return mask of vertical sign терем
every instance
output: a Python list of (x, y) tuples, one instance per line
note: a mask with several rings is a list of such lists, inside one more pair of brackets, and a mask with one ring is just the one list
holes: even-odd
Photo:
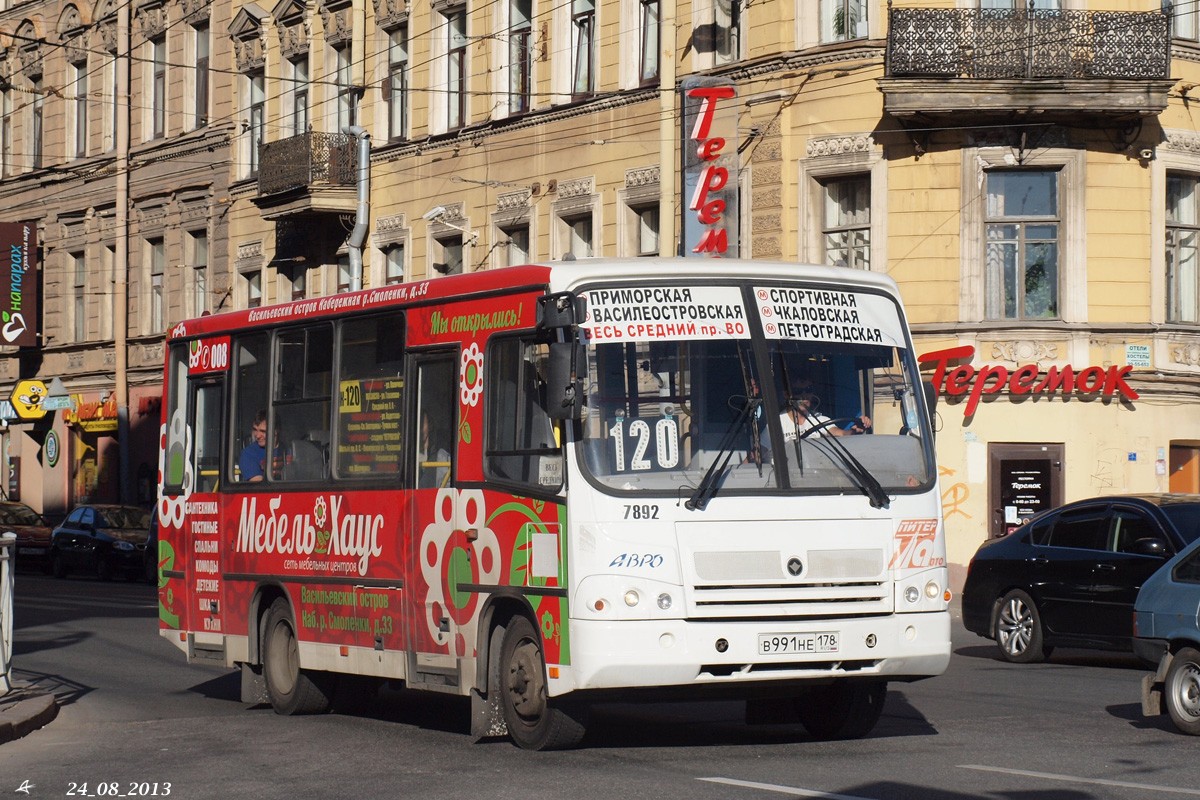
[(737, 88), (725, 78), (687, 78), (682, 83), (682, 137), (681, 156), (682, 186), (681, 209), (683, 222), (680, 254), (684, 256), (737, 258), (739, 249), (738, 225), (739, 221), (736, 116), (734, 104)]

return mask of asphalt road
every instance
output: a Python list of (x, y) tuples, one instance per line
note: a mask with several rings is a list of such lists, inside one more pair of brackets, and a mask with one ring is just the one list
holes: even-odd
[(465, 699), (387, 690), (365, 714), (287, 718), (239, 703), (237, 674), (220, 668), (187, 666), (181, 653), (156, 635), (155, 596), (146, 585), (20, 575), (17, 582), (14, 664), (16, 676), (54, 690), (62, 705), (57, 719), (45, 728), (0, 747), (0, 796), (25, 788), (29, 797), (158, 796), (180, 798), (514, 798), (653, 798), (659, 800), (806, 798), (1068, 800), (1200, 797), (1194, 764), (1200, 741), (1177, 733), (1166, 718), (1141, 719), (1137, 686), (1144, 667), (1130, 656), (1059, 650), (1046, 665), (1010, 665), (996, 660), (990, 643), (955, 627), (955, 657), (946, 675), (916, 684), (892, 685), (883, 717), (870, 738), (848, 742), (814, 742), (797, 726), (746, 726), (740, 703), (613, 705), (598, 708), (583, 749), (562, 753), (528, 753), (504, 741), (474, 743), (469, 735)]

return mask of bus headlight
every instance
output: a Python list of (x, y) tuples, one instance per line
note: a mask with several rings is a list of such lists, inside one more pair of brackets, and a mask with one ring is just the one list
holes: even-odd
[(920, 591), (914, 586), (911, 585), (906, 588), (904, 594), (906, 600), (910, 603), (915, 603), (919, 601), (920, 597)]
[(637, 606), (640, 601), (640, 597), (637, 591), (629, 588), (624, 594), (624, 603), (631, 608)]
[(665, 611), (670, 609), (672, 605), (672, 597), (666, 593), (660, 593), (657, 598), (657, 604), (660, 609)]
[(931, 579), (925, 586), (925, 596), (930, 600), (936, 600), (941, 593), (941, 588), (937, 582)]

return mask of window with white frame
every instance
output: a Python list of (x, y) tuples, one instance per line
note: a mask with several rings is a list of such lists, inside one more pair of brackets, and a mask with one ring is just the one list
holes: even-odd
[(820, 0), (821, 41), (824, 43), (864, 38), (868, 37), (868, 12), (869, 0)]
[(659, 75), (660, 21), (660, 0), (639, 0), (639, 82), (643, 85), (657, 83)]
[(68, 125), (69, 139), (69, 154), (76, 158), (85, 157), (87, 153), (88, 137), (88, 71), (86, 57), (68, 64), (68, 80), (72, 87), (72, 100), (68, 106), (68, 112), (71, 117)]
[(113, 340), (113, 304), (110, 300), (115, 272), (116, 250), (115, 244), (107, 244), (102, 249), (101, 272), (97, 287), (99, 315), (99, 326), (98, 334), (101, 340)]
[(405, 278), (405, 243), (394, 243), (386, 248), (384, 252), (384, 285), (403, 283)]
[(193, 109), (193, 127), (198, 128), (206, 126), (209, 120), (209, 75), (211, 51), (211, 37), (209, 20), (202, 20), (191, 27), (193, 61), (192, 92), (194, 100)]
[(292, 136), (301, 135), (309, 130), (309, 92), (310, 84), (308, 54), (302, 54), (294, 58), (286, 61), (285, 67), (289, 73), (289, 88), (287, 94), (287, 98), (290, 109), (290, 132)]
[(531, 103), (533, 54), (532, 47), (532, 0), (509, 0), (509, 11), (508, 71), (509, 75), (509, 113), (517, 114), (529, 111)]
[(991, 320), (1016, 319), (1043, 319), (1059, 317), (1059, 251), (1060, 229), (1058, 187), (1059, 172), (1051, 169), (1030, 169), (1026, 170), (993, 170), (986, 172), (985, 249), (985, 317)]
[(388, 32), (388, 75), (384, 95), (387, 101), (388, 139), (404, 139), (407, 135), (407, 113), (409, 56), (408, 25), (403, 24)]
[(433, 261), (432, 266), (436, 272), (447, 275), (464, 273), (464, 246), (462, 236), (459, 232), (454, 234), (434, 237), (432, 252)]
[(1199, 178), (1194, 174), (1170, 173), (1167, 178), (1166, 213), (1166, 225), (1167, 321), (1174, 323), (1200, 323), (1200, 210), (1198, 200)]
[(831, 265), (870, 270), (870, 179), (869, 175), (830, 178), (822, 182), (824, 204), (822, 230), (825, 263)]
[(343, 293), (351, 291), (352, 277), (349, 253), (340, 253), (337, 259), (337, 282), (336, 293)]
[(246, 299), (246, 308), (256, 308), (261, 306), (263, 301), (262, 288), (262, 275), (261, 270), (248, 270), (240, 273), (241, 292)]
[(45, 99), (44, 94), (44, 78), (40, 74), (31, 80), (31, 93), (32, 97), (30, 121), (30, 161), (32, 169), (39, 169), (43, 166), (44, 124)]
[(165, 329), (165, 244), (162, 238), (147, 239), (149, 290), (149, 302), (150, 308), (148, 333), (159, 333)]
[(564, 256), (569, 255), (575, 258), (584, 258), (591, 257), (594, 253), (593, 221), (591, 213), (561, 218), (564, 237), (563, 246)]
[(742, 0), (712, 0), (713, 14), (713, 58), (715, 65), (728, 64), (740, 59), (742, 31)]
[(12, 120), (11, 89), (0, 90), (0, 178), (12, 174)]
[(460, 128), (466, 124), (467, 116), (466, 68), (467, 48), (467, 17), (465, 5), (445, 11), (447, 60), (446, 65), (446, 108), (448, 129)]
[(259, 149), (264, 140), (265, 130), (265, 106), (266, 100), (264, 74), (260, 71), (247, 75), (248, 95), (248, 125), (246, 131), (248, 139), (248, 155), (249, 175), (257, 174), (259, 166)]
[(1175, 2), (1171, 7), (1170, 15), (1171, 35), (1175, 38), (1186, 39), (1194, 42), (1200, 40), (1200, 9), (1195, 2)]
[(335, 48), (337, 93), (337, 131), (341, 131), (345, 127), (357, 125), (358, 103), (358, 87), (353, 84), (353, 72), (352, 49), (349, 43)]
[(501, 228), (501, 266), (514, 266), (528, 263), (530, 259), (530, 235), (528, 225), (515, 225)]
[(279, 287), (279, 297), (283, 300), (300, 300), (307, 297), (308, 269), (305, 265), (295, 265), (289, 268), (283, 268), (278, 271)]
[(116, 141), (120, 106), (117, 89), (117, 79), (116, 79), (118, 60), (115, 54), (107, 54), (108, 60), (105, 65), (103, 74), (104, 86), (104, 95), (107, 101), (104, 106), (105, 118), (103, 145), (105, 152), (113, 150), (116, 146)]
[(84, 342), (87, 338), (87, 266), (84, 252), (70, 253), (73, 277), (73, 306), (72, 310), (73, 336), (75, 342)]
[(160, 138), (165, 137), (167, 108), (167, 68), (166, 37), (164, 33), (147, 42), (150, 57), (147, 66), (149, 73), (149, 83), (151, 87), (150, 108), (150, 138)]
[(634, 225), (633, 238), (634, 254), (639, 257), (651, 257), (659, 255), (659, 207), (656, 203), (632, 209)]
[(200, 230), (188, 232), (190, 254), (188, 259), (191, 282), (190, 290), (192, 301), (191, 316), (198, 317), (209, 311), (208, 304), (208, 238), (207, 231)]
[(572, 95), (577, 98), (592, 94), (595, 90), (595, 34), (596, 12), (595, 0), (571, 0), (572, 91)]

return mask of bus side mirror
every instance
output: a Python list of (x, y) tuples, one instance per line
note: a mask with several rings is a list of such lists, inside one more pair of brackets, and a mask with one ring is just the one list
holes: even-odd
[(586, 353), (583, 344), (577, 341), (549, 343), (549, 357), (547, 371), (547, 413), (552, 419), (577, 420), (581, 418), (584, 401), (583, 384), (579, 373), (586, 369)]
[(567, 291), (554, 294), (546, 295), (538, 298), (536, 324), (539, 330), (548, 330), (570, 328), (582, 322), (586, 316), (586, 300)]

